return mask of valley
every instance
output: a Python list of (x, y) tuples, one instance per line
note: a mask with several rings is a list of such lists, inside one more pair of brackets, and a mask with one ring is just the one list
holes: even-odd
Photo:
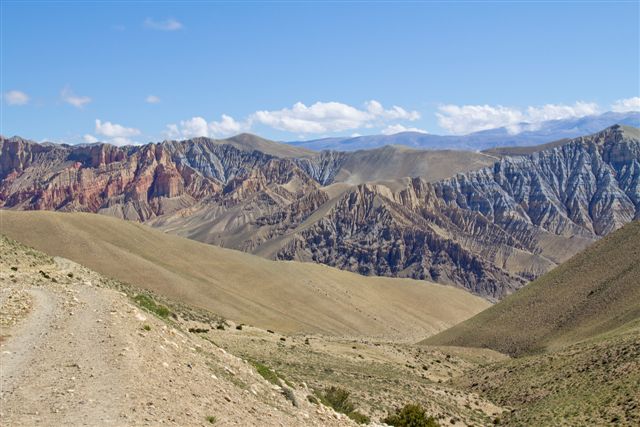
[[(117, 248), (118, 237), (109, 244), (99, 242), (122, 229), (135, 240), (151, 242), (160, 233), (145, 226), (101, 216), (38, 212), (2, 212), (1, 224), (27, 242), (34, 235), (48, 235), (48, 255), (3, 236), (0, 249), (2, 380), (2, 419), (12, 425), (30, 425), (34, 423), (155, 425), (160, 424), (207, 425), (210, 418), (218, 425), (357, 425), (354, 421), (317, 400), (332, 386), (346, 391), (357, 412), (377, 422), (406, 403), (419, 403), (441, 426), (553, 424), (561, 418), (565, 424), (634, 425), (640, 415), (636, 391), (640, 346), (636, 269), (638, 223), (629, 224), (554, 271), (532, 284), (532, 292), (547, 296), (543, 284), (553, 282), (560, 293), (575, 288), (568, 280), (579, 267), (583, 276), (612, 289), (592, 294), (590, 306), (576, 302), (576, 319), (585, 313), (599, 322), (585, 321), (580, 325), (607, 325), (554, 336), (570, 337), (548, 349), (513, 357), (485, 347), (496, 346), (475, 331), (473, 343), (461, 342), (452, 347), (447, 338), (466, 325), (482, 325), (494, 329), (490, 315), (525, 299), (527, 287), (456, 327), (416, 344), (415, 334), (432, 335), (436, 332), (427, 319), (440, 316), (436, 307), (414, 311), (414, 320), (425, 318), (421, 331), (394, 331), (388, 336), (366, 334), (376, 330), (323, 329), (307, 325), (271, 330), (269, 320), (248, 325), (236, 312), (227, 317), (194, 303), (184, 294), (153, 288), (153, 274), (141, 274), (128, 284), (102, 275), (60, 255), (60, 247), (82, 247), (87, 261), (110, 257), (99, 246)], [(591, 262), (605, 257), (622, 258), (620, 272), (607, 272), (609, 279), (599, 277), (600, 265)], [(519, 322), (530, 318), (522, 308), (511, 312), (514, 319), (498, 321), (520, 332)], [(613, 289), (628, 308), (615, 315), (606, 307)], [(270, 293), (283, 297), (288, 284), (275, 283)], [(81, 229), (94, 231), (92, 240), (82, 240)], [(148, 253), (144, 257), (155, 264), (170, 263), (167, 257), (163, 263)], [(220, 249), (214, 263), (223, 264), (222, 253), (231, 251)], [(163, 237), (196, 245), (209, 246), (170, 236)], [(26, 234), (19, 224), (28, 224), (35, 231)], [(100, 238), (100, 222), (109, 231)], [(499, 335), (512, 342), (506, 330)], [(404, 311), (388, 307), (397, 316)], [(573, 300), (550, 297), (562, 303)], [(312, 315), (326, 323), (317, 311)], [(383, 311), (377, 315), (389, 322)], [(450, 288), (453, 295), (464, 291)], [(222, 295), (219, 303), (229, 304)]]
[(0, 427), (640, 427), (640, 0), (482, 0), (326, 1), (310, 0), (80, 1), (0, 0)]

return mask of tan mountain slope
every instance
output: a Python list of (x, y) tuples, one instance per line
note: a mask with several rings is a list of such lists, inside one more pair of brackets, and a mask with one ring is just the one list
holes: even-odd
[(215, 141), (221, 144), (228, 144), (245, 151), (252, 151), (256, 150), (273, 156), (286, 158), (289, 157), (303, 157), (315, 155), (317, 153), (312, 150), (283, 143), (281, 143), (265, 139), (253, 134), (243, 133), (232, 137)]
[(0, 228), (3, 234), (50, 254), (64, 257), (80, 263), (101, 273), (198, 307), (204, 308), (233, 320), (286, 332), (311, 332), (341, 335), (363, 335), (411, 338), (434, 333), (460, 322), (488, 307), (487, 302), (460, 289), (416, 280), (367, 277), (316, 264), (289, 262), (276, 262), (239, 252), (225, 249), (162, 233), (144, 225), (99, 215), (71, 213), (0, 211)]
[(498, 304), (470, 319), (423, 342), (425, 344), (490, 348), (511, 355), (520, 355), (548, 349), (552, 350), (603, 334), (638, 326), (640, 319), (640, 222), (634, 221), (601, 240), (563, 264), (505, 299)]
[(440, 150), (419, 150), (401, 146), (387, 146), (376, 149), (363, 150), (347, 153), (342, 153), (343, 160), (333, 182), (344, 182), (355, 185), (369, 182), (385, 180), (394, 180), (409, 177), (420, 177), (427, 181), (431, 182), (452, 177), (456, 174), (492, 165), (497, 160), (496, 156), (470, 151)]

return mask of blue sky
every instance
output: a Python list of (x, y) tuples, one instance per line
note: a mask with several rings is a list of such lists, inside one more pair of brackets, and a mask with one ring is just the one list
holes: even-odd
[(2, 2), (2, 134), (70, 143), (99, 140), (121, 144), (202, 135), (218, 137), (248, 131), (279, 140), (310, 139), (333, 135), (389, 133), (413, 128), (432, 133), (461, 133), (530, 121), (586, 115), (611, 110), (636, 110), (640, 108), (640, 2), (619, 2), (190, 2), (137, 3), (131, 2)]

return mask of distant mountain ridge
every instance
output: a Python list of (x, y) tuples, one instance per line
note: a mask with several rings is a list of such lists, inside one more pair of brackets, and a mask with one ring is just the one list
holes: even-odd
[(409, 147), (423, 149), (447, 149), (480, 151), (503, 146), (528, 146), (542, 144), (558, 140), (577, 137), (597, 132), (607, 127), (617, 124), (640, 127), (640, 112), (617, 113), (609, 112), (598, 115), (568, 119), (547, 121), (534, 125), (527, 123), (520, 124), (524, 131), (516, 134), (511, 133), (506, 127), (481, 131), (465, 135), (439, 135), (414, 132), (406, 132), (390, 135), (374, 135), (351, 137), (335, 137), (304, 141), (295, 141), (288, 144), (317, 151), (326, 150), (349, 151), (371, 149), (387, 145), (403, 145)]
[[(613, 126), (595, 134), (541, 148), (538, 152), (514, 157), (470, 152), (418, 150), (395, 147), (349, 153), (325, 152), (297, 157), (277, 156), (254, 149), (249, 137), (240, 146), (205, 138), (117, 148), (106, 144), (79, 146), (40, 145), (18, 138), (0, 139), (0, 204), (4, 209), (78, 211), (99, 213), (142, 222), (174, 234), (275, 259), (312, 261), (367, 275), (406, 277), (457, 285), (491, 299), (498, 299), (561, 263), (602, 236), (639, 217), (640, 194), (640, 139), (636, 128)], [(268, 143), (273, 153), (280, 149), (278, 143)]]

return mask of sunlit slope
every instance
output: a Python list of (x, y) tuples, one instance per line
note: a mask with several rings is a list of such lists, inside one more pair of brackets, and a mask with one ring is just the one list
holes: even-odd
[(225, 249), (166, 234), (143, 225), (94, 214), (70, 213), (0, 211), (0, 229), (3, 234), (50, 254), (68, 258), (104, 274), (208, 310), (234, 320), (286, 332), (311, 332), (344, 335), (359, 334), (411, 339), (423, 334), (429, 335), (453, 325), (485, 309), (489, 303), (460, 289), (414, 280), (363, 276), (316, 264), (272, 261), (237, 251)]
[(425, 344), (451, 345), (473, 347), (487, 347), (507, 354), (518, 355), (548, 349), (552, 350), (609, 332), (615, 332), (638, 325), (640, 317), (640, 222), (634, 221), (594, 244), (565, 263), (508, 297), (500, 303), (456, 326), (424, 341)]

